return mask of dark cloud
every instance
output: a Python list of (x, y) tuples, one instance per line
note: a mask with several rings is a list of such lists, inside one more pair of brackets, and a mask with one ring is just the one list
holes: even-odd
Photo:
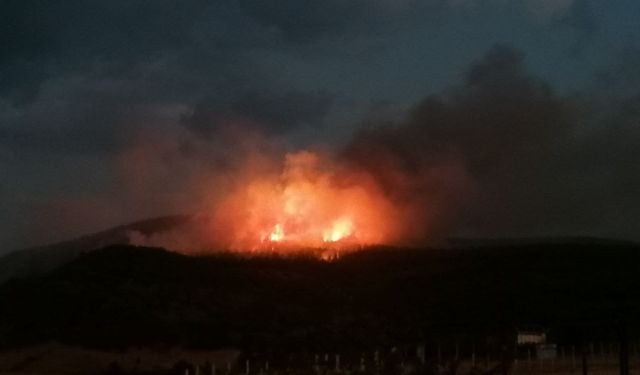
[(326, 93), (309, 93), (294, 91), (290, 91), (280, 94), (269, 92), (252, 92), (241, 94), (235, 97), (220, 97), (206, 100), (196, 105), (192, 113), (183, 118), (185, 125), (194, 130), (209, 136), (225, 124), (237, 122), (250, 127), (258, 127), (268, 134), (282, 134), (293, 129), (305, 126), (320, 126), (332, 103), (332, 97)]
[[(225, 107), (227, 98), (240, 95), (249, 87), (265, 87), (266, 91), (273, 84), (258, 67), (242, 55), (250, 48), (264, 39), (258, 26), (243, 25), (245, 15), (231, 1), (209, 2), (196, 0), (178, 4), (170, 1), (132, 2), (75, 1), (52, 3), (35, 0), (10, 1), (0, 4), (0, 15), (5, 32), (1, 33), (3, 46), (0, 50), (0, 102), (6, 108), (0, 115), (0, 147), (16, 150), (29, 150), (33, 155), (47, 153), (59, 154), (100, 153), (104, 155), (118, 151), (124, 138), (141, 127), (164, 126), (172, 122), (177, 125), (180, 115), (204, 99), (216, 97), (223, 102), (212, 106)], [(305, 99), (310, 95), (299, 91), (299, 97), (291, 98), (303, 107), (291, 108), (278, 119), (257, 98), (256, 106), (263, 105), (261, 112), (271, 120), (270, 125), (285, 126), (275, 120), (289, 121), (288, 115), (296, 117), (292, 122), (307, 121), (302, 112), (313, 109), (304, 105), (314, 105)]]
[(612, 57), (606, 67), (598, 70), (596, 74), (595, 86), (590, 87), (590, 93), (592, 97), (597, 97), (600, 101), (605, 100), (609, 100), (607, 106), (616, 108), (616, 103), (620, 103), (630, 98), (634, 98), (638, 93), (638, 84), (640, 81), (640, 45), (626, 45)]
[[(165, 69), (162, 79), (166, 90), (178, 90), (177, 96), (184, 94), (185, 87), (180, 84), (199, 82), (202, 86), (212, 82), (204, 76), (215, 71), (219, 75), (227, 72), (238, 75), (238, 71), (251, 65), (242, 61), (241, 55), (244, 49), (268, 42), (268, 34), (257, 25), (245, 22), (249, 18), (231, 1), (210, 2), (197, 0), (178, 3), (170, 1), (86, 1), (76, 0), (52, 3), (35, 0), (18, 1), (8, 0), (0, 4), (0, 15), (3, 27), (0, 54), (0, 69), (2, 80), (0, 94), (16, 103), (24, 103), (33, 100), (44, 82), (69, 76), (92, 75), (97, 78), (114, 77), (118, 79), (129, 79), (131, 74), (147, 69)], [(242, 71), (240, 75), (252, 76), (251, 72)], [(158, 92), (149, 92), (155, 97)]]
[[(445, 95), (428, 97), (413, 108), (410, 114), (403, 122), (388, 124), (370, 124), (355, 137), (346, 150), (345, 157), (373, 174), (388, 190), (401, 199), (417, 203), (424, 194), (433, 194), (435, 199), (424, 200), (424, 211), (444, 211), (444, 220), (451, 217), (450, 209), (458, 209), (457, 220), (447, 220), (458, 232), (489, 236), (559, 235), (565, 233), (601, 235), (613, 234), (631, 237), (638, 227), (634, 220), (640, 213), (640, 209), (629, 193), (637, 190), (640, 152), (635, 146), (640, 140), (637, 128), (638, 112), (633, 105), (620, 103), (612, 119), (617, 125), (607, 124), (595, 130), (584, 125), (591, 114), (576, 101), (556, 94), (548, 85), (526, 73), (523, 55), (509, 47), (497, 46), (468, 70), (464, 84)], [(436, 170), (439, 165), (451, 165), (451, 159), (463, 164), (464, 178), (443, 179), (423, 178), (425, 170)], [(472, 198), (459, 206), (465, 194), (471, 194)], [(398, 175), (411, 183), (398, 184)], [(465, 189), (460, 183), (471, 185), (471, 189)]]
[[(445, 12), (458, 8), (449, 0), (432, 0), (424, 1), (402, 0), (328, 0), (324, 1), (302, 0), (284, 0), (276, 2), (266, 2), (258, 0), (240, 0), (241, 8), (258, 24), (276, 34), (293, 53), (303, 52), (318, 53), (316, 43), (329, 40), (347, 44), (358, 38), (386, 38), (396, 33), (426, 26), (437, 27)], [(321, 49), (323, 53), (344, 53), (346, 51)]]
[(7, 95), (17, 102), (29, 101), (35, 94), (37, 90), (37, 83), (43, 80), (46, 75), (46, 68), (37, 63), (51, 52), (54, 48), (54, 42), (43, 24), (43, 9), (39, 8), (37, 2), (5, 1), (0, 4), (0, 23), (2, 30), (0, 34), (0, 71), (0, 95)]
[(149, 2), (123, 2), (73, 1), (52, 3), (36, 0), (17, 1), (7, 0), (0, 5), (0, 21), (3, 26), (2, 47), (0, 54), (0, 69), (3, 73), (2, 93), (19, 102), (34, 98), (41, 84), (46, 79), (70, 72), (84, 71), (96, 64), (134, 64), (140, 60), (148, 60), (171, 48), (176, 48), (187, 40), (190, 25), (199, 13), (205, 3), (189, 2), (189, 6), (176, 7), (165, 1), (154, 2), (152, 7)]
[(287, 39), (305, 41), (322, 36), (339, 34), (354, 27), (356, 23), (362, 22), (362, 17), (366, 10), (371, 7), (370, 1), (362, 0), (332, 0), (319, 2), (315, 1), (280, 1), (276, 3), (269, 3), (258, 0), (241, 0), (241, 4), (252, 17), (265, 26), (276, 28)]
[(594, 193), (590, 200), (602, 209), (601, 221), (609, 223), (613, 227), (610, 231), (613, 235), (624, 236), (638, 231), (636, 218), (640, 215), (640, 203), (637, 198), (637, 191), (640, 191), (640, 150), (637, 146), (640, 142), (640, 49), (636, 47), (628, 47), (614, 58), (615, 62), (599, 72), (597, 81), (584, 95), (587, 109), (585, 121), (593, 130), (585, 135), (585, 145), (575, 163), (588, 167), (593, 177), (590, 184), (585, 184), (582, 189), (600, 190)]
[(575, 41), (568, 51), (573, 55), (578, 55), (593, 42), (600, 28), (600, 25), (592, 4), (590, 0), (575, 0), (564, 16), (560, 19), (560, 23), (576, 31)]

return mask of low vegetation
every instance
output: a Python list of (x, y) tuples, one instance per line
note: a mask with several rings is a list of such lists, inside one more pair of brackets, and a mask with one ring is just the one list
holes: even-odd
[(457, 250), (376, 248), (343, 256), (338, 261), (328, 262), (306, 257), (241, 257), (229, 255), (190, 257), (158, 249), (126, 246), (114, 246), (88, 253), (44, 276), (9, 280), (0, 286), (0, 344), (4, 349), (49, 341), (94, 348), (116, 349), (139, 345), (165, 345), (211, 349), (229, 347), (260, 350), (266, 348), (288, 350), (345, 350), (388, 346), (455, 334), (471, 337), (512, 330), (532, 324), (550, 329), (557, 342), (573, 342), (586, 332), (591, 337), (616, 335), (621, 326), (632, 337), (639, 337), (637, 318), (640, 314), (640, 247), (628, 244), (532, 244), (514, 247), (497, 245), (475, 249)]

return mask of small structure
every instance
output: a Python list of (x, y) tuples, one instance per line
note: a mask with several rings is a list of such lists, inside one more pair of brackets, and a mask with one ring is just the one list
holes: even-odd
[(516, 346), (519, 357), (527, 358), (531, 358), (534, 356), (540, 359), (554, 359), (557, 355), (557, 345), (548, 342), (547, 332), (543, 329), (539, 328), (530, 329), (518, 330), (516, 333)]
[(532, 346), (544, 344), (547, 342), (547, 336), (545, 331), (539, 330), (523, 330), (517, 332), (516, 341), (517, 346)]

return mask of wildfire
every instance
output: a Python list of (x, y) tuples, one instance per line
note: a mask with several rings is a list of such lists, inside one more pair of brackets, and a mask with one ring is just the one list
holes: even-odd
[(321, 159), (317, 154), (304, 151), (287, 155), (282, 172), (278, 174), (254, 176), (243, 183), (218, 205), (216, 216), (231, 249), (283, 251), (307, 248), (356, 248), (361, 245), (389, 242), (398, 226), (397, 220), (398, 212), (389, 201), (366, 176), (355, 174), (337, 167), (329, 161)]
[[(334, 221), (331, 226), (323, 231), (322, 238), (323, 242), (327, 243), (340, 241), (348, 238), (353, 235), (354, 231), (353, 224), (351, 220), (347, 218), (341, 218), (341, 219)], [(285, 240), (286, 238), (281, 224), (276, 224), (267, 239), (272, 242), (280, 242)]]
[(344, 218), (334, 221), (331, 228), (324, 231), (323, 236), (323, 242), (335, 242), (341, 240), (350, 236), (353, 234), (353, 224), (350, 219)]
[(278, 242), (283, 240), (284, 238), (284, 234), (282, 230), (282, 228), (280, 224), (276, 224), (274, 228), (274, 231), (270, 234), (269, 239), (271, 241)]

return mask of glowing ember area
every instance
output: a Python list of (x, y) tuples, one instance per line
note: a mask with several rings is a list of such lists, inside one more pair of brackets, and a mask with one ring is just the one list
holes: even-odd
[(344, 218), (338, 220), (334, 222), (331, 229), (324, 232), (323, 237), (324, 242), (333, 242), (341, 240), (350, 236), (353, 232), (353, 225), (350, 219)]
[(276, 242), (281, 241), (284, 239), (284, 234), (283, 232), (280, 224), (276, 224), (274, 228), (274, 231), (270, 234), (269, 239)]
[(282, 172), (263, 176), (256, 176), (243, 183), (218, 205), (216, 216), (219, 230), (228, 237), (227, 246), (233, 249), (259, 251), (294, 251), (313, 248), (352, 249), (369, 244), (389, 243), (393, 238), (393, 233), (397, 232), (398, 212), (367, 175), (350, 172), (344, 168), (340, 168), (312, 153), (304, 151), (286, 156)]

